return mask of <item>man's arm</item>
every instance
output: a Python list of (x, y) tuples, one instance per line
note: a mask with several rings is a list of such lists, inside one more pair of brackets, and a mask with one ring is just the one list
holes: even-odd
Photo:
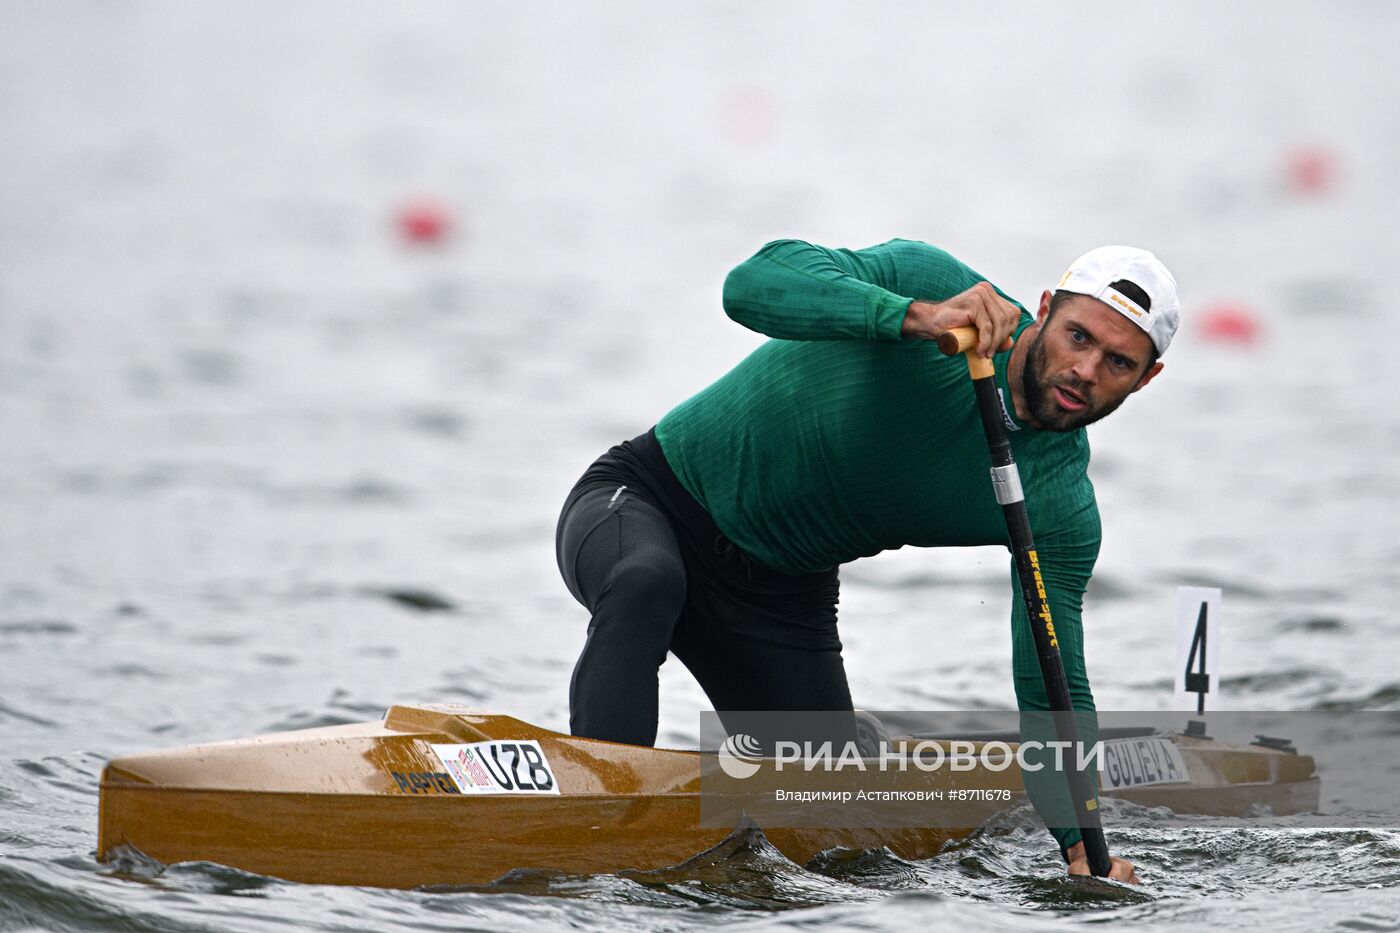
[[(1054, 623), (1055, 632), (1081, 740), (1088, 746), (1098, 738), (1095, 706), (1084, 663), (1081, 619), (1082, 597), (1098, 548), (1082, 548), (1074, 557), (1055, 548), (1041, 547), (1037, 553)], [(1013, 678), (1018, 707), (1022, 712), (1022, 739), (1044, 742), (1055, 738), (1052, 716), (1044, 715), (1050, 708), (1018, 577), (1013, 566), (1012, 647)], [(1082, 840), (1079, 828), (1073, 824), (1073, 807), (1064, 775), (1055, 769), (1053, 753), (1026, 757), (1033, 764), (1041, 764), (1042, 768), (1023, 772), (1027, 794), (1047, 825), (1063, 853)], [(1090, 778), (1097, 785), (1096, 774)]]
[[(1084, 662), (1082, 628), (1082, 598), (1098, 552), (1097, 514), (1094, 510), (1092, 543), (1039, 549), (1038, 555), (1076, 720), (1079, 737), (1085, 748), (1092, 747), (1098, 735), (1095, 705)], [(1054, 768), (1054, 755), (1026, 755), (1027, 763), (1043, 765), (1039, 771), (1022, 771), (1027, 793), (1057, 842), (1070, 874), (1089, 874), (1080, 828), (1074, 825), (1073, 807), (1064, 773)], [(1022, 711), (1022, 739), (1054, 740), (1052, 717), (1037, 714), (1050, 709), (1018, 579), (1013, 565), (1014, 600), (1012, 618), (1013, 670), (1018, 706)], [(1132, 863), (1112, 857), (1111, 879), (1140, 884)], [(1066, 767), (1073, 767), (1075, 756), (1072, 751), (1065, 756)], [(1090, 773), (1090, 779), (1097, 788), (1097, 774)]]
[(1021, 309), (948, 253), (929, 245), (910, 241), (893, 241), (863, 250), (832, 249), (796, 240), (779, 240), (768, 244), (729, 274), (724, 285), (723, 302), (726, 313), (739, 324), (771, 337), (793, 340), (865, 340), (891, 342), (906, 338), (932, 340), (953, 327), (972, 325), (980, 330), (983, 356), (1010, 345), (1008, 339), (1020, 320)]

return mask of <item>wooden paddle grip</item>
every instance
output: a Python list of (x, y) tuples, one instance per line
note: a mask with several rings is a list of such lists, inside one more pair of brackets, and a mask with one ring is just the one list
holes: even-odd
[(978, 331), (972, 325), (950, 329), (940, 336), (936, 341), (940, 350), (944, 355), (951, 356), (961, 352), (966, 354), (969, 373), (972, 379), (984, 378), (995, 375), (993, 360), (974, 355), (978, 340)]
[(941, 335), (936, 341), (941, 352), (946, 356), (950, 356), (975, 349), (978, 341), (978, 333), (975, 327), (969, 326), (963, 326), (950, 329)]

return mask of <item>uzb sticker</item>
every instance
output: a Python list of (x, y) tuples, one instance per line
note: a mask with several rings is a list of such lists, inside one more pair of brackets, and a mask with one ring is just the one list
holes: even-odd
[(434, 744), (430, 746), (448, 774), (463, 794), (560, 794), (558, 783), (539, 743), (534, 740), (495, 741), (461, 744)]

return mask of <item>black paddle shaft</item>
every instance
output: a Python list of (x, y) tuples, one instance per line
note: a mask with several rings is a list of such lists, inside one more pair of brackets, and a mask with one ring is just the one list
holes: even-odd
[[(1004, 423), (1002, 405), (993, 373), (972, 380), (992, 462), (992, 476), (998, 502), (1002, 507), (1028, 621), (1030, 625), (1051, 710), (1070, 714), (1054, 716), (1057, 739), (1078, 749), (1078, 730), (1044, 584), (1041, 575), (1021, 484)], [(1071, 766), (1065, 770), (1090, 869), (1097, 876), (1108, 876), (1111, 863), (1101, 824), (1097, 797), (1087, 771)]]

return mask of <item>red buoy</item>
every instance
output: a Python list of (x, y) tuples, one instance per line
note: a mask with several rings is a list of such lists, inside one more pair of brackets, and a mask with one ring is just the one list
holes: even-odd
[(435, 245), (444, 241), (450, 232), (452, 226), (449, 212), (445, 205), (437, 201), (428, 199), (416, 199), (405, 204), (398, 213), (396, 220), (400, 233), (407, 242), (418, 245)]
[(1199, 331), (1205, 339), (1211, 342), (1246, 345), (1255, 343), (1260, 336), (1262, 330), (1258, 317), (1252, 309), (1244, 304), (1232, 302), (1220, 302), (1198, 311), (1195, 316), (1199, 322)]
[(1320, 146), (1299, 147), (1288, 154), (1286, 168), (1286, 177), (1289, 190), (1296, 195), (1311, 196), (1326, 194), (1334, 188), (1337, 174), (1337, 158), (1331, 150)]

